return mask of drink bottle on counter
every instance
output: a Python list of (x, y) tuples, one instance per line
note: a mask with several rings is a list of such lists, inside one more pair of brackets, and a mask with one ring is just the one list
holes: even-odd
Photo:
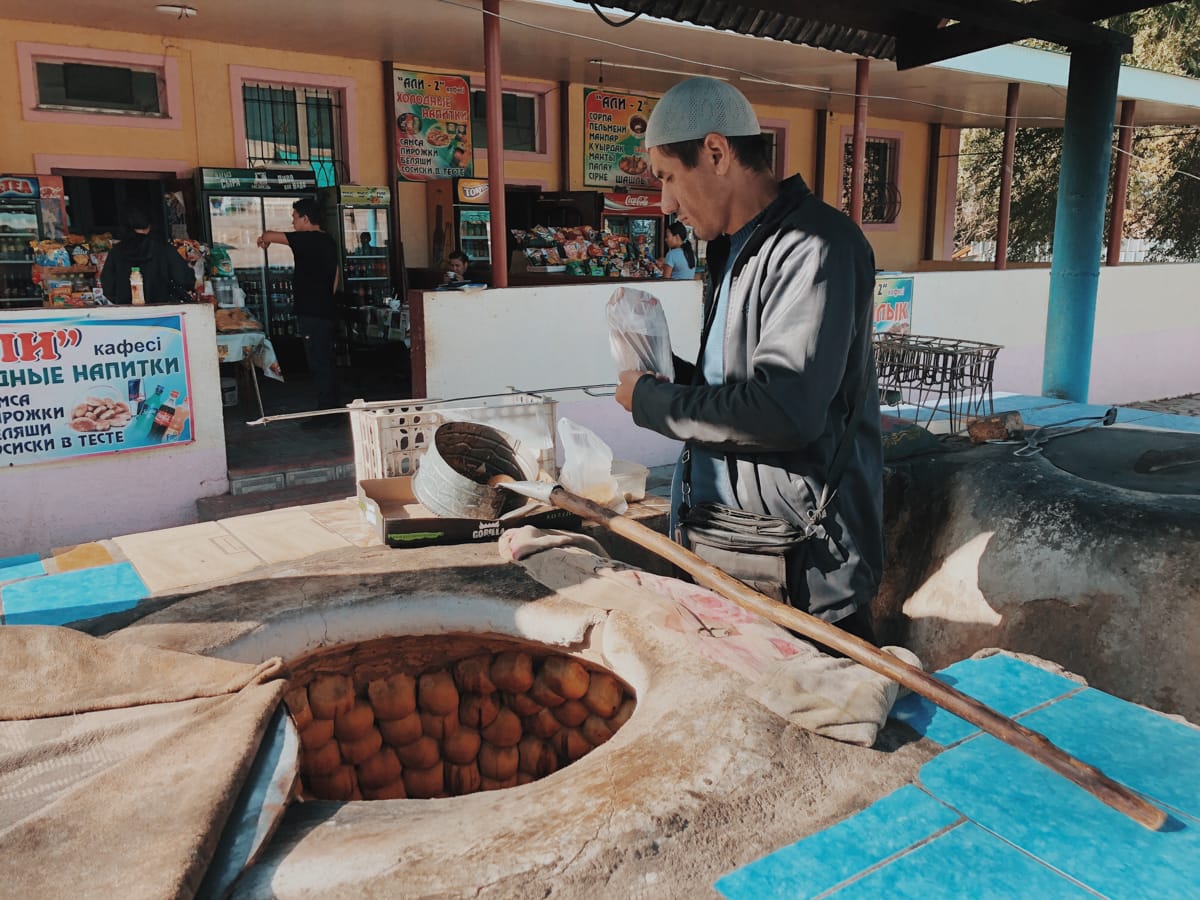
[(130, 275), (130, 281), (131, 299), (132, 305), (145, 305), (145, 300), (143, 290), (143, 278), (139, 267), (132, 267)]
[(169, 395), (168, 399), (159, 406), (150, 425), (148, 437), (153, 440), (161, 441), (174, 417), (180, 394), (179, 391), (172, 390)]

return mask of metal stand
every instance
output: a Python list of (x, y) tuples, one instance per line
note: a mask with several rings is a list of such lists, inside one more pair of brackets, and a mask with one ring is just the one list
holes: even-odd
[(874, 344), (881, 397), (887, 398), (886, 405), (897, 406), (902, 404), (914, 406), (913, 421), (931, 424), (939, 411), (948, 413), (951, 432), (963, 429), (966, 417), (989, 414), (993, 411), (992, 382), (995, 359), (1000, 345), (972, 341), (886, 333), (877, 337)]

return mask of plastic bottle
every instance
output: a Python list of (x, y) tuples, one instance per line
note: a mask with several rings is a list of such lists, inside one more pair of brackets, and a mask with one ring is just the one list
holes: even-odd
[(176, 408), (173, 414), (170, 422), (166, 428), (163, 438), (163, 443), (175, 441), (179, 439), (188, 419), (188, 411), (185, 405), (185, 397), (181, 397), (176, 404)]
[(163, 437), (174, 418), (180, 395), (179, 391), (172, 390), (167, 401), (163, 402), (158, 408), (151, 423), (148, 436), (152, 440), (161, 441)]
[(143, 290), (143, 279), (139, 267), (132, 267), (130, 275), (130, 283), (131, 299), (132, 305), (145, 305), (145, 300)]

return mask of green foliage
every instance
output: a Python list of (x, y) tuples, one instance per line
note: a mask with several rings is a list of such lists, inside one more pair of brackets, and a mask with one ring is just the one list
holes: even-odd
[[(1133, 147), (1124, 236), (1149, 238), (1157, 247), (1151, 259), (1200, 259), (1200, 177), (1200, 140), (1200, 131), (1190, 126), (1137, 128)], [(1061, 129), (1024, 129), (1017, 131), (1009, 236), (1009, 258), (1015, 261), (1047, 259), (1052, 244), (1061, 154)], [(1134, 51), (1124, 64), (1200, 79), (1200, 0), (1189, 0), (1115, 17), (1100, 24), (1134, 36)], [(1003, 142), (1003, 129), (964, 129), (960, 151), (955, 244), (960, 247), (974, 242), (995, 240)], [(1114, 131), (1114, 171), (1117, 155)]]

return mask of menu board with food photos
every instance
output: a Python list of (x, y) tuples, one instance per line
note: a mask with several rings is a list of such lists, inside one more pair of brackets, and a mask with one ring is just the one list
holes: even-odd
[(0, 465), (8, 466), (188, 443), (192, 441), (190, 381), (186, 358), (183, 316), (177, 313), (163, 314), (148, 313), (134, 318), (41, 315), (15, 316), (0, 324)]
[(586, 89), (584, 103), (585, 114), (584, 185), (622, 189), (641, 188), (658, 188), (661, 184), (651, 173), (644, 137), (649, 116), (658, 98)]
[(473, 173), (473, 154), (469, 80), (465, 76), (425, 73), (397, 69), (392, 72), (396, 111), (395, 138), (397, 169), (396, 175), (399, 180), (419, 182), (452, 177), (470, 177)]

